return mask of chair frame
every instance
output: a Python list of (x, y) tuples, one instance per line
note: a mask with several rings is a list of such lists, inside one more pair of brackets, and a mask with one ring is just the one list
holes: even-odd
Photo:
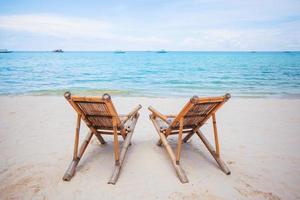
[[(77, 113), (77, 120), (75, 132), (75, 138), (73, 154), (73, 158), (68, 168), (63, 177), (63, 181), (70, 181), (75, 174), (76, 168), (94, 134), (102, 145), (103, 144), (107, 143), (102, 136), (104, 134), (114, 135), (113, 143), (114, 147), (115, 167), (112, 175), (108, 183), (110, 184), (114, 184), (117, 182), (124, 159), (128, 148), (131, 144), (131, 140), (139, 115), (138, 111), (143, 107), (139, 105), (128, 114), (124, 116), (124, 120), (122, 122), (111, 100), (111, 96), (105, 93), (102, 97), (88, 97), (72, 96), (70, 92), (66, 92), (64, 96)], [(111, 116), (112, 120), (112, 129), (102, 129), (99, 127), (95, 127), (77, 103), (102, 103), (106, 105)], [(79, 137), (81, 121), (84, 121), (88, 128), (90, 129), (86, 137), (78, 150), (79, 142)], [(121, 152), (119, 150), (119, 144), (118, 137), (120, 134), (124, 140), (123, 146)], [(96, 116), (100, 116), (100, 114)]]
[[(211, 97), (199, 98), (196, 96), (192, 97), (177, 116), (171, 115), (164, 115), (159, 112), (150, 106), (148, 109), (151, 111), (150, 118), (153, 123), (156, 130), (160, 138), (156, 145), (160, 146), (163, 144), (169, 156), (176, 171), (177, 175), (182, 183), (187, 183), (188, 179), (184, 171), (180, 165), (180, 159), (182, 147), (182, 142), (186, 143), (194, 134), (198, 135), (223, 172), (228, 175), (231, 173), (226, 165), (220, 157), (220, 148), (218, 136), (218, 132), (216, 122), (216, 113), (222, 106), (225, 102), (229, 100), (231, 96), (228, 93), (223, 96), (217, 97)], [(191, 128), (184, 127), (184, 120), (185, 116), (189, 111), (195, 104), (203, 104), (212, 103), (216, 103), (216, 106), (211, 110), (209, 112), (200, 123), (196, 124), (195, 123), (195, 127)], [(211, 145), (204, 135), (199, 129), (211, 118), (212, 118), (213, 129), (214, 135), (215, 148)], [(176, 152), (173, 151), (167, 140), (168, 135), (178, 134), (178, 141), (177, 145)], [(163, 129), (156, 120), (157, 117), (168, 125), (167, 129)], [(167, 119), (173, 118), (175, 119), (171, 122)], [(183, 136), (185, 133), (187, 134), (183, 139)]]

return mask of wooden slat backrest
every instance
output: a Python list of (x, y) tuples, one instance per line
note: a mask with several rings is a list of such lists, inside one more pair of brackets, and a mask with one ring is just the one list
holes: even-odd
[(178, 128), (180, 119), (183, 118), (183, 124), (184, 128), (195, 128), (199, 126), (204, 123), (212, 114), (216, 112), (218, 108), (219, 108), (230, 98), (230, 94), (226, 94), (226, 95), (219, 97), (210, 97), (200, 98), (196, 96), (192, 97), (190, 100), (184, 107), (171, 124), (169, 128), (170, 129)]
[(85, 121), (95, 128), (99, 128), (110, 129), (113, 127), (113, 118), (115, 118), (118, 127), (119, 125), (120, 127), (121, 122), (114, 106), (109, 95), (105, 94), (101, 97), (90, 97), (70, 96), (68, 100), (73, 106), (75, 110), (79, 113), (83, 115), (86, 120)]
[(184, 115), (184, 126), (195, 127), (204, 120), (219, 103), (212, 103), (208, 102), (208, 103), (199, 103), (194, 104), (192, 108)]

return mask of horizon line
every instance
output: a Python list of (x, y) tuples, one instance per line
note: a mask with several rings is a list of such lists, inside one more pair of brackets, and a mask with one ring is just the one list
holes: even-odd
[[(254, 52), (252, 53), (259, 52), (299, 52), (300, 50), (172, 50), (161, 49), (157, 50), (63, 50), (64, 54), (66, 52), (116, 52), (121, 51), (125, 53), (128, 52), (154, 52), (163, 51), (161, 50), (168, 52)], [(52, 52), (55, 50), (10, 50), (8, 51), (15, 52)]]

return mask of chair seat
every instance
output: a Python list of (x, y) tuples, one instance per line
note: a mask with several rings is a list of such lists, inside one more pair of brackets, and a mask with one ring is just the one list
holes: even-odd
[[(113, 128), (112, 126), (108, 126), (104, 127), (95, 126), (95, 127), (97, 130), (99, 132), (103, 134), (113, 134)], [(135, 122), (131, 120), (127, 120), (124, 125), (124, 129), (125, 127), (126, 131), (129, 131), (130, 129), (131, 124)], [(118, 115), (121, 122), (121, 124), (127, 119), (127, 115)], [(118, 131), (117, 129), (118, 135), (121, 135), (121, 132), (120, 131), (121, 127), (118, 127)], [(136, 118), (135, 120), (137, 120)]]
[[(162, 131), (166, 130), (169, 126), (170, 125), (161, 119), (160, 118), (156, 118), (155, 121), (158, 125), (159, 126), (161, 131)], [(170, 124), (171, 123), (174, 121), (175, 117), (168, 117), (167, 120)]]
[[(158, 126), (159, 127), (161, 132), (167, 131), (166, 130), (169, 126), (169, 124), (157, 117), (155, 120), (155, 122)], [(177, 134), (179, 130), (179, 125), (178, 125), (176, 126), (172, 129), (172, 130), (170, 134)], [(187, 126), (185, 127), (184, 127), (183, 131), (184, 133), (188, 133), (191, 132), (192, 128), (193, 127), (189, 127)], [(171, 123), (174, 121), (175, 117), (168, 116), (167, 119), (168, 122)]]

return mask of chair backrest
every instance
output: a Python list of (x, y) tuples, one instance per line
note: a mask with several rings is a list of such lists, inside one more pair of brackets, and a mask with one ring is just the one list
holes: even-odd
[(88, 126), (92, 126), (96, 129), (111, 129), (113, 126), (113, 118), (115, 118), (116, 122), (116, 126), (118, 126), (119, 127), (121, 123), (118, 115), (109, 95), (105, 94), (101, 97), (89, 97), (71, 96), (71, 92), (66, 92), (64, 96), (76, 111), (77, 113), (82, 115), (83, 119), (87, 124)]
[(208, 120), (211, 116), (213, 114), (230, 98), (230, 94), (225, 94), (224, 96), (216, 97), (210, 97), (200, 98), (196, 96), (192, 97), (190, 100), (184, 107), (171, 124), (170, 127), (171, 129), (176, 128), (178, 128), (180, 119), (183, 118), (183, 127), (186, 128), (194, 128), (199, 127)]

